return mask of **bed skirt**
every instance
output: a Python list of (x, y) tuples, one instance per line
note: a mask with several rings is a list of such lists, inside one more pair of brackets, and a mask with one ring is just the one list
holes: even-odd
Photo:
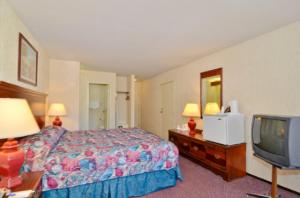
[(137, 196), (142, 196), (168, 187), (175, 186), (177, 179), (182, 179), (180, 169), (181, 168), (177, 167), (169, 170), (164, 170), (151, 172), (135, 175), (123, 177), (118, 178), (94, 183), (82, 185), (69, 188), (52, 190), (46, 191), (43, 192), (43, 198), (68, 198), (66, 197), (73, 198), (123, 198)]

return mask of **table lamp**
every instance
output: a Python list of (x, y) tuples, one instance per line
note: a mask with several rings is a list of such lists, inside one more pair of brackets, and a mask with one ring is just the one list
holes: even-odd
[(52, 103), (50, 106), (48, 113), (49, 116), (55, 116), (55, 118), (53, 122), (52, 121), (53, 126), (62, 126), (62, 122), (59, 117), (60, 116), (65, 116), (66, 114), (66, 112), (64, 104), (60, 103)]
[(22, 178), (19, 174), (19, 171), (24, 161), (24, 152), (19, 147), (18, 141), (13, 138), (26, 136), (31, 135), (36, 133), (40, 130), (26, 100), (24, 99), (0, 98), (0, 139), (8, 139), (2, 146), (0, 152), (0, 187), (9, 188), (16, 186), (22, 183)]
[(214, 103), (207, 103), (205, 107), (204, 114), (209, 115), (214, 115), (220, 112), (220, 109), (218, 104), (213, 102)]
[(200, 117), (200, 113), (198, 105), (193, 103), (189, 103), (187, 104), (186, 105), (184, 111), (182, 114), (183, 116), (190, 117), (188, 124), (190, 130), (189, 135), (193, 136), (194, 135), (196, 134), (195, 127), (196, 129), (196, 122), (194, 121), (194, 117)]

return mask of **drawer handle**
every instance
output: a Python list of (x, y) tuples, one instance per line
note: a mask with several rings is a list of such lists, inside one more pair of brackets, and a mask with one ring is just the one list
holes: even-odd
[(189, 144), (185, 142), (184, 141), (183, 146), (187, 147), (188, 145)]
[(220, 159), (222, 157), (220, 155), (216, 154), (214, 154), (214, 156), (216, 159)]
[(196, 146), (193, 146), (193, 148), (196, 152), (197, 151), (200, 149)]
[(174, 141), (174, 138), (170, 138), (171, 141)]

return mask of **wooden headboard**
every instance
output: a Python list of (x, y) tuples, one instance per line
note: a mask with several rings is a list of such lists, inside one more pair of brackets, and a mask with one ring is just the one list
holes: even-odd
[(0, 98), (23, 98), (27, 100), (33, 113), (40, 128), (44, 127), (45, 126), (46, 108), (46, 100), (47, 94), (42, 93), (28, 89), (18, 86), (2, 81), (0, 81)]

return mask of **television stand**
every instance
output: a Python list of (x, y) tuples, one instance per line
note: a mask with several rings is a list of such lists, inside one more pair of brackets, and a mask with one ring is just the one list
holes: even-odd
[(279, 194), (277, 197), (277, 166), (273, 165), (272, 166), (272, 183), (271, 196), (264, 195), (260, 194), (251, 193), (247, 193), (247, 197), (252, 196), (250, 197), (265, 198), (276, 198), (281, 196)]
[[(251, 197), (262, 198), (271, 198), (271, 196), (260, 194), (251, 193), (247, 193), (247, 197)], [(278, 197), (280, 197), (279, 195)]]

